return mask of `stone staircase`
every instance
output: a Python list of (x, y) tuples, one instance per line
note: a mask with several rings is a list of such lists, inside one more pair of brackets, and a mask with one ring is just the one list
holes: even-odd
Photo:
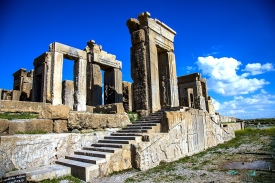
[(113, 156), (127, 145), (130, 150), (130, 144), (141, 142), (145, 133), (151, 133), (160, 132), (161, 124), (160, 125), (162, 115), (165, 110), (160, 110), (158, 111), (138, 120), (124, 128), (123, 129), (111, 134), (103, 139), (98, 141), (99, 142), (88, 147), (83, 147), (83, 149), (78, 151), (74, 151), (74, 155), (69, 155), (65, 156), (65, 159), (61, 159), (55, 162), (59, 164), (70, 167), (72, 175), (81, 179), (87, 181), (92, 178), (99, 176), (99, 164), (105, 163), (110, 160), (111, 156)]

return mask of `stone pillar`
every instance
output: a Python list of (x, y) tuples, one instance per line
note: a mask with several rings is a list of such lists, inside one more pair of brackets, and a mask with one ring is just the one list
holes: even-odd
[(123, 87), (122, 86), (123, 90), (123, 104), (125, 112), (132, 112), (133, 110), (132, 105), (133, 107), (132, 92), (132, 83), (128, 82), (124, 82), (122, 83)]
[(149, 105), (148, 86), (148, 70), (146, 62), (146, 58), (147, 54), (145, 45), (144, 44), (145, 39), (144, 30), (140, 30), (133, 32), (131, 37), (132, 41), (131, 54), (131, 76), (133, 80), (133, 91), (134, 111), (139, 111), (143, 113), (145, 112), (147, 113), (149, 109)]
[(0, 102), (2, 99), (2, 89), (0, 87)]
[(146, 45), (148, 57), (147, 67), (151, 69), (150, 70), (148, 74), (149, 96), (149, 103), (151, 110), (150, 112), (152, 113), (157, 111), (161, 108), (160, 103), (160, 93), (159, 80), (158, 55), (157, 48), (153, 40), (149, 40), (148, 44)]
[(89, 69), (87, 75), (87, 105), (92, 106), (102, 105), (102, 75), (100, 66), (96, 64), (91, 64), (90, 62), (89, 67)]
[(179, 102), (178, 89), (177, 82), (176, 65), (175, 56), (173, 52), (168, 52), (168, 58), (169, 74), (169, 78), (170, 94), (171, 100), (170, 98), (171, 103), (171, 107), (174, 107), (179, 106)]
[(52, 69), (52, 105), (55, 105), (62, 104), (62, 77), (63, 59), (63, 54), (56, 52), (54, 52), (53, 55), (54, 58), (52, 64), (53, 64), (52, 67), (53, 71)]
[(105, 71), (104, 76), (104, 104), (119, 103), (123, 102), (122, 101), (122, 75), (121, 70), (116, 68), (112, 68)]
[(79, 58), (79, 59), (75, 61), (74, 68), (74, 106), (74, 110), (79, 111), (86, 111), (86, 74), (87, 60), (83, 59), (84, 58)]
[(68, 80), (64, 80), (62, 83), (62, 104), (65, 105), (70, 106), (72, 110), (73, 109), (74, 101), (74, 96), (73, 98), (74, 92), (74, 85), (73, 81)]

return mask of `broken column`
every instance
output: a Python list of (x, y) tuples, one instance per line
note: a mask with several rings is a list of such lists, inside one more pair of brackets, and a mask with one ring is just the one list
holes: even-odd
[(123, 81), (122, 85), (123, 95), (123, 104), (125, 112), (131, 112), (133, 111), (132, 106), (133, 106), (132, 99), (132, 83)]
[(73, 81), (68, 80), (64, 80), (62, 83), (62, 104), (65, 105), (70, 106), (72, 110), (73, 109), (74, 101), (74, 85)]

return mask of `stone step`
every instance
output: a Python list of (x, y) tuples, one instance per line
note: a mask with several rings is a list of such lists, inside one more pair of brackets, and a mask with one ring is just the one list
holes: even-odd
[(94, 164), (87, 163), (73, 160), (65, 159), (61, 159), (55, 162), (58, 164), (59, 164), (70, 167), (71, 169), (71, 174), (76, 177), (80, 178), (80, 179), (85, 181), (88, 182), (91, 178), (99, 176), (99, 166)]
[(142, 134), (143, 133), (112, 133), (111, 136), (140, 136), (141, 138)]
[(146, 129), (139, 130), (135, 129), (126, 129), (122, 130), (119, 130), (116, 132), (121, 133), (135, 133), (133, 134), (140, 133), (146, 133), (149, 131)]
[(108, 139), (121, 140), (135, 140), (135, 141), (139, 139), (141, 139), (141, 137), (137, 136), (124, 136), (120, 135), (122, 136), (105, 136), (104, 139)]
[(83, 147), (84, 150), (99, 151), (105, 152), (114, 153), (121, 149), (122, 148), (117, 148), (103, 147), (96, 147), (92, 146), (90, 147)]
[(66, 166), (58, 165), (48, 165), (41, 167), (29, 168), (27, 169), (14, 171), (6, 173), (5, 176), (6, 177), (22, 174), (26, 174), (27, 183), (28, 182), (39, 182), (43, 180), (56, 178), (68, 175), (71, 175), (71, 168)]
[(68, 159), (78, 161), (89, 163), (93, 164), (97, 164), (106, 162), (106, 159), (104, 158), (94, 157), (90, 156), (78, 155), (69, 155), (64, 157), (66, 158), (64, 159)]
[(121, 129), (123, 130), (127, 130), (138, 129), (142, 129), (140, 130), (144, 129), (148, 129), (148, 130), (152, 129), (152, 126), (146, 126), (140, 125), (138, 126), (128, 126), (124, 128)]
[(124, 144), (120, 144), (108, 143), (95, 143), (97, 144), (92, 144), (92, 146), (97, 147), (103, 147), (118, 148), (123, 148)]
[(133, 123), (131, 124), (138, 123), (160, 123), (160, 120), (138, 120)]
[(112, 153), (99, 151), (82, 150), (81, 150), (77, 151), (75, 151), (74, 154), (78, 155), (89, 156), (96, 157), (105, 158), (109, 158)]
[(150, 123), (146, 122), (145, 124), (145, 122), (141, 123), (137, 122), (139, 123), (134, 123), (127, 125), (127, 127), (130, 126), (157, 126), (157, 123)]
[(100, 140), (97, 142), (102, 143), (107, 143), (122, 144), (130, 144), (130, 141), (128, 140), (122, 140), (108, 139), (103, 139), (105, 140)]

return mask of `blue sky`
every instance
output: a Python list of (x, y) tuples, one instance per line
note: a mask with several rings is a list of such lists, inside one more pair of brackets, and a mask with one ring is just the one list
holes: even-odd
[[(117, 59), (123, 62), (123, 81), (132, 81), (130, 75), (130, 35), (125, 22), (130, 18), (137, 18), (138, 14), (145, 11), (151, 12), (151, 18), (156, 18), (168, 25), (177, 32), (175, 39), (175, 48), (177, 75), (180, 76), (199, 71), (207, 80), (210, 95), (214, 99), (216, 110), (223, 115), (241, 118), (252, 118), (275, 117), (275, 4), (274, 0), (158, 0), (141, 0), (137, 1), (125, 0), (104, 0), (100, 1), (86, 0), (73, 1), (69, 0), (60, 1), (49, 0), (45, 1), (29, 0), (1, 0), (0, 5), (0, 48), (1, 58), (0, 87), (4, 89), (12, 89), (13, 81), (12, 74), (20, 68), (33, 69), (33, 60), (40, 55), (48, 50), (49, 43), (60, 42), (80, 49), (84, 49), (88, 40), (94, 40), (98, 44), (102, 45), (103, 50), (116, 55)], [(73, 68), (72, 61), (64, 61), (63, 79), (72, 79)]]

